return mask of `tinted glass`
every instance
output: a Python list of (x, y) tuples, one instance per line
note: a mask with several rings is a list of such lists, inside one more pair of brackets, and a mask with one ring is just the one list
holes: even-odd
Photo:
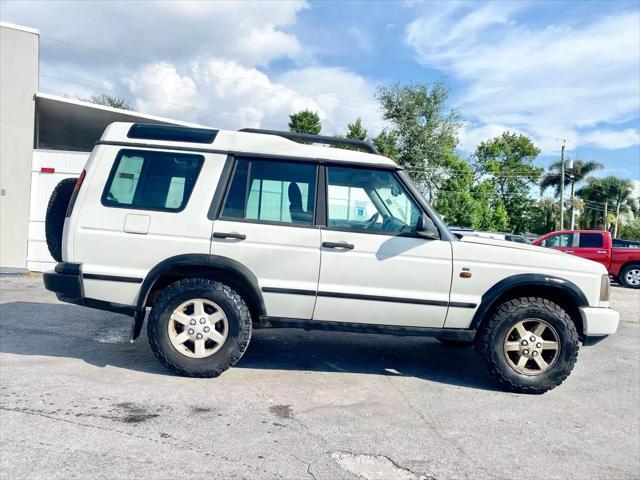
[(336, 228), (345, 228), (370, 232), (407, 233), (414, 232), (417, 220), (421, 212), (417, 206), (394, 175), (388, 171), (373, 170), (330, 166), (328, 170), (328, 226)]
[(204, 160), (204, 156), (196, 155), (153, 151), (131, 150), (121, 150), (117, 157), (102, 197), (102, 203), (106, 206), (148, 210), (178, 211), (183, 209), (186, 205)]
[(276, 161), (239, 159), (230, 185), (221, 216), (222, 218), (252, 220), (270, 222), (301, 224), (313, 225), (316, 176), (316, 165), (299, 162), (280, 162)]
[(128, 133), (129, 138), (169, 141), (189, 142), (196, 143), (212, 143), (216, 136), (217, 130), (184, 127), (164, 125), (146, 124), (134, 124), (130, 129)]
[(571, 247), (573, 243), (573, 233), (568, 233), (566, 234), (560, 234), (550, 237), (543, 241), (543, 246), (550, 247)]
[(601, 248), (603, 245), (603, 238), (601, 234), (597, 233), (580, 233), (579, 240), (579, 247), (586, 248)]

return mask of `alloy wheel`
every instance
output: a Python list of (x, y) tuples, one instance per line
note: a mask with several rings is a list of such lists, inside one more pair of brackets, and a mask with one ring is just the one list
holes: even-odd
[(504, 353), (508, 363), (516, 372), (530, 376), (539, 375), (549, 370), (558, 359), (560, 351), (560, 341), (557, 332), (550, 324), (543, 320), (535, 318), (529, 318), (518, 322), (511, 328), (505, 337), (504, 344)]
[(633, 268), (626, 272), (625, 279), (627, 283), (627, 284), (635, 286), (640, 286), (640, 268)]
[(229, 332), (228, 320), (221, 307), (208, 299), (196, 298), (183, 303), (174, 310), (168, 322), (168, 333), (171, 344), (180, 353), (191, 358), (205, 358), (215, 354), (224, 344)]

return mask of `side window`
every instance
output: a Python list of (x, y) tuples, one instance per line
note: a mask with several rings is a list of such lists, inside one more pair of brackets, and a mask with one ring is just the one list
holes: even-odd
[(313, 225), (316, 177), (317, 166), (313, 164), (298, 162), (284, 162), (265, 160), (238, 159), (220, 218)]
[(579, 247), (584, 248), (603, 248), (603, 238), (602, 234), (598, 233), (580, 233), (579, 240)]
[(573, 244), (573, 233), (566, 233), (564, 234), (559, 234), (548, 238), (543, 242), (543, 246), (548, 247), (571, 247)]
[(328, 171), (328, 227), (345, 228), (370, 232), (398, 233), (411, 233), (415, 228), (420, 210), (393, 174), (388, 171), (329, 166)]
[(102, 196), (102, 204), (109, 207), (115, 207), (148, 210), (173, 211), (179, 211), (185, 208), (194, 186), (204, 160), (203, 156), (197, 155), (166, 152), (135, 150), (121, 150), (116, 159)]

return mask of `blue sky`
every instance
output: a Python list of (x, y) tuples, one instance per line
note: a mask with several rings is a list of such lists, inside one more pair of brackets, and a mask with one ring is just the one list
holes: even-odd
[(291, 1), (275, 2), (156, 2), (148, 1), (70, 2), (1, 1), (1, 20), (41, 29), (41, 89), (52, 93), (85, 96), (104, 92), (123, 95), (142, 111), (224, 128), (254, 127), (285, 128), (289, 112), (306, 107), (320, 112), (324, 134), (343, 132), (347, 123), (359, 116), (374, 135), (384, 126), (374, 95), (377, 87), (395, 82), (433, 82), (444, 78), (451, 89), (451, 106), (459, 109), (466, 122), (460, 137), (460, 151), (466, 155), (481, 141), (509, 130), (528, 134), (543, 151), (538, 163), (545, 167), (558, 156), (562, 139), (566, 139), (569, 157), (601, 161), (607, 168), (598, 174), (640, 179), (640, 1), (384, 2)]

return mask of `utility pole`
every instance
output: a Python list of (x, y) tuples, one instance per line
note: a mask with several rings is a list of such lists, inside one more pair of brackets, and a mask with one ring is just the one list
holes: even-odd
[(575, 186), (576, 180), (575, 173), (573, 170), (574, 164), (574, 160), (570, 158), (567, 164), (567, 168), (570, 173), (569, 178), (571, 187), (570, 190), (570, 200), (571, 204), (570, 209), (570, 230), (573, 230), (575, 226), (575, 204), (576, 200), (575, 195)]
[(565, 164), (564, 159), (565, 143), (564, 139), (561, 150), (561, 173), (560, 196), (560, 230), (564, 230), (564, 196), (565, 174)]

